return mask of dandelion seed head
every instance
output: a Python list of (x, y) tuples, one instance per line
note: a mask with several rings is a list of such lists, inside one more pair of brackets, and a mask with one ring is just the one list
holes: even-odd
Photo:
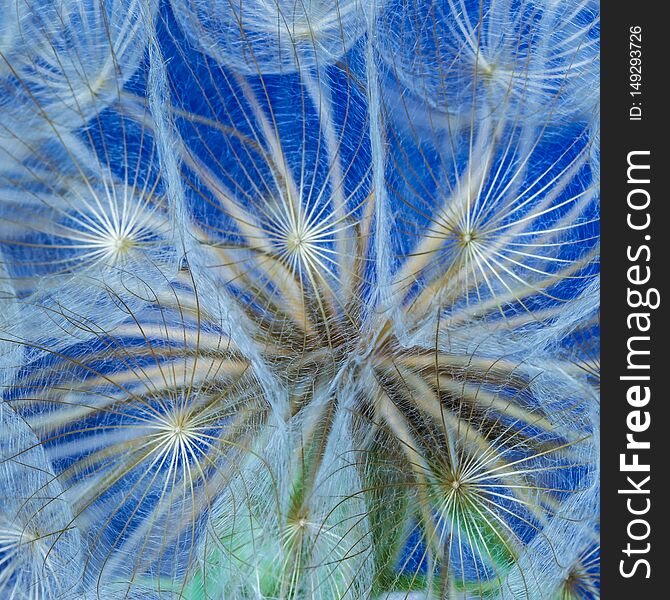
[(72, 524), (72, 513), (62, 496), (63, 491), (50, 468), (50, 464), (34, 434), (5, 401), (0, 404), (0, 484), (5, 491), (0, 501), (0, 593), (10, 598), (37, 600), (48, 599), (60, 594), (77, 592), (80, 584), (77, 573), (80, 548), (79, 531)]
[(598, 598), (600, 594), (600, 545), (594, 544), (582, 552), (574, 564), (570, 569), (558, 593), (558, 597), (562, 600), (578, 600), (590, 598)]
[(262, 0), (252, 0), (238, 6), (230, 6), (227, 2), (215, 3), (206, 3), (199, 0), (174, 0), (175, 12), (187, 36), (218, 60), (236, 70), (246, 73), (256, 73), (259, 69), (265, 73), (279, 72), (290, 73), (315, 64), (335, 62), (365, 33), (367, 10), (358, 0), (338, 0), (334, 2), (325, 2), (313, 0), (298, 3), (284, 0), (269, 3)]
[[(325, 1), (107, 0), (31, 11), (0, 33), (0, 227), (1, 303), (2, 408), (11, 408), (10, 436), (0, 436), (2, 455), (38, 457), (43, 473), (17, 460), (0, 461), (0, 477), (29, 494), (43, 487), (51, 492), (23, 511), (16, 497), (0, 502), (10, 521), (0, 523), (0, 594), (17, 585), (51, 593), (100, 591), (110, 597), (351, 598), (423, 595), (482, 598), (535, 597), (537, 590), (595, 596), (598, 585), (582, 552), (594, 546), (592, 511), (597, 494), (597, 324), (596, 297), (598, 196), (596, 98), (597, 53), (598, 16), (592, 2), (383, 1)], [(37, 563), (46, 556), (65, 574), (59, 583)]]
[(37, 145), (47, 140), (67, 137), (68, 131), (85, 125), (107, 106), (117, 100), (120, 88), (133, 75), (139, 64), (148, 39), (148, 24), (138, 19), (141, 5), (135, 0), (107, 0), (88, 2), (43, 3), (38, 0), (28, 0), (18, 3), (9, 2), (2, 10), (4, 30), (5, 12), (8, 18), (8, 32), (13, 30), (14, 43), (4, 49), (4, 34), (0, 39), (0, 73), (4, 93), (0, 98), (0, 140), (14, 151), (8, 153), (11, 158), (26, 151), (33, 151)]

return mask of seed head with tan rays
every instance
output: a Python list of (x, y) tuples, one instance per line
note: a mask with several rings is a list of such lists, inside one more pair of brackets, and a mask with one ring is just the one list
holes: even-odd
[(80, 531), (72, 525), (71, 508), (62, 496), (63, 490), (51, 469), (43, 448), (25, 422), (7, 405), (3, 404), (0, 411), (0, 420), (3, 435), (0, 441), (0, 473), (2, 508), (0, 515), (0, 593), (4, 597), (19, 600), (46, 600), (77, 591), (80, 584), (78, 571), (81, 546)]
[(600, 549), (599, 545), (593, 545), (583, 551), (573, 565), (566, 578), (562, 589), (557, 597), (561, 600), (578, 600), (584, 598), (600, 599)]
[[(91, 14), (114, 15), (102, 52), (121, 64), (73, 120), (81, 89), (64, 92), (67, 111), (36, 97), (48, 136), (16, 136), (0, 161), (0, 266), (2, 270), (0, 336), (3, 405), (30, 434), (63, 505), (49, 549), (70, 540), (73, 598), (180, 598), (198, 600), (355, 600), (405, 598), (552, 600), (566, 594), (597, 598), (596, 566), (582, 552), (597, 545), (592, 512), (597, 499), (598, 173), (595, 87), (579, 88), (597, 69), (598, 18), (592, 2), (490, 2), (486, 0), (244, 2), (175, 0), (136, 4), (143, 23), (125, 28), (117, 4), (91, 0)], [(21, 47), (0, 39), (18, 74)], [(42, 591), (55, 586), (47, 573), (36, 577)], [(0, 584), (23, 586), (12, 572)]]
[[(228, 452), (230, 461), (246, 445), (244, 438), (263, 420), (264, 406), (260, 391), (241, 382), (251, 375), (246, 362), (237, 356), (217, 324), (181, 305), (176, 290), (171, 300), (153, 304), (148, 313), (107, 332), (104, 324), (90, 320), (76, 324), (72, 315), (73, 329), (87, 334), (87, 342), (73, 335), (65, 352), (56, 352), (43, 344), (23, 342), (46, 358), (40, 370), (18, 378), (9, 405), (19, 411), (56, 468), (54, 479), (65, 487), (61, 495), (70, 502), (74, 513), (69, 525), (87, 533), (89, 543), (81, 579), (119, 585), (118, 575), (123, 572), (129, 587), (149, 574), (181, 574), (194, 559), (193, 545), (214, 495), (209, 486), (225, 486), (228, 459), (220, 460)], [(117, 298), (119, 311), (128, 310), (121, 297)], [(199, 350), (201, 342), (207, 345), (207, 352)]]

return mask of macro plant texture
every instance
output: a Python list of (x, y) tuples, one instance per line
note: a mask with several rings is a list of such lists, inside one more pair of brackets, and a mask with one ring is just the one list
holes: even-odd
[(598, 181), (599, 157), (599, 5), (590, 0), (0, 0), (0, 599), (180, 599), (192, 600), (483, 599), (599, 599)]

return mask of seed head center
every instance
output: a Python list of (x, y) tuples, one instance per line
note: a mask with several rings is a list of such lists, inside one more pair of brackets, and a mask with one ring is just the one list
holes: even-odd
[(115, 234), (110, 237), (107, 244), (111, 252), (116, 255), (122, 254), (128, 251), (133, 247), (134, 243), (133, 239), (129, 235), (119, 234)]
[(472, 230), (465, 230), (460, 235), (460, 244), (463, 248), (469, 246), (475, 242), (475, 232)]
[(291, 233), (288, 237), (287, 241), (287, 245), (290, 251), (300, 251), (305, 243), (305, 238), (299, 233)]

